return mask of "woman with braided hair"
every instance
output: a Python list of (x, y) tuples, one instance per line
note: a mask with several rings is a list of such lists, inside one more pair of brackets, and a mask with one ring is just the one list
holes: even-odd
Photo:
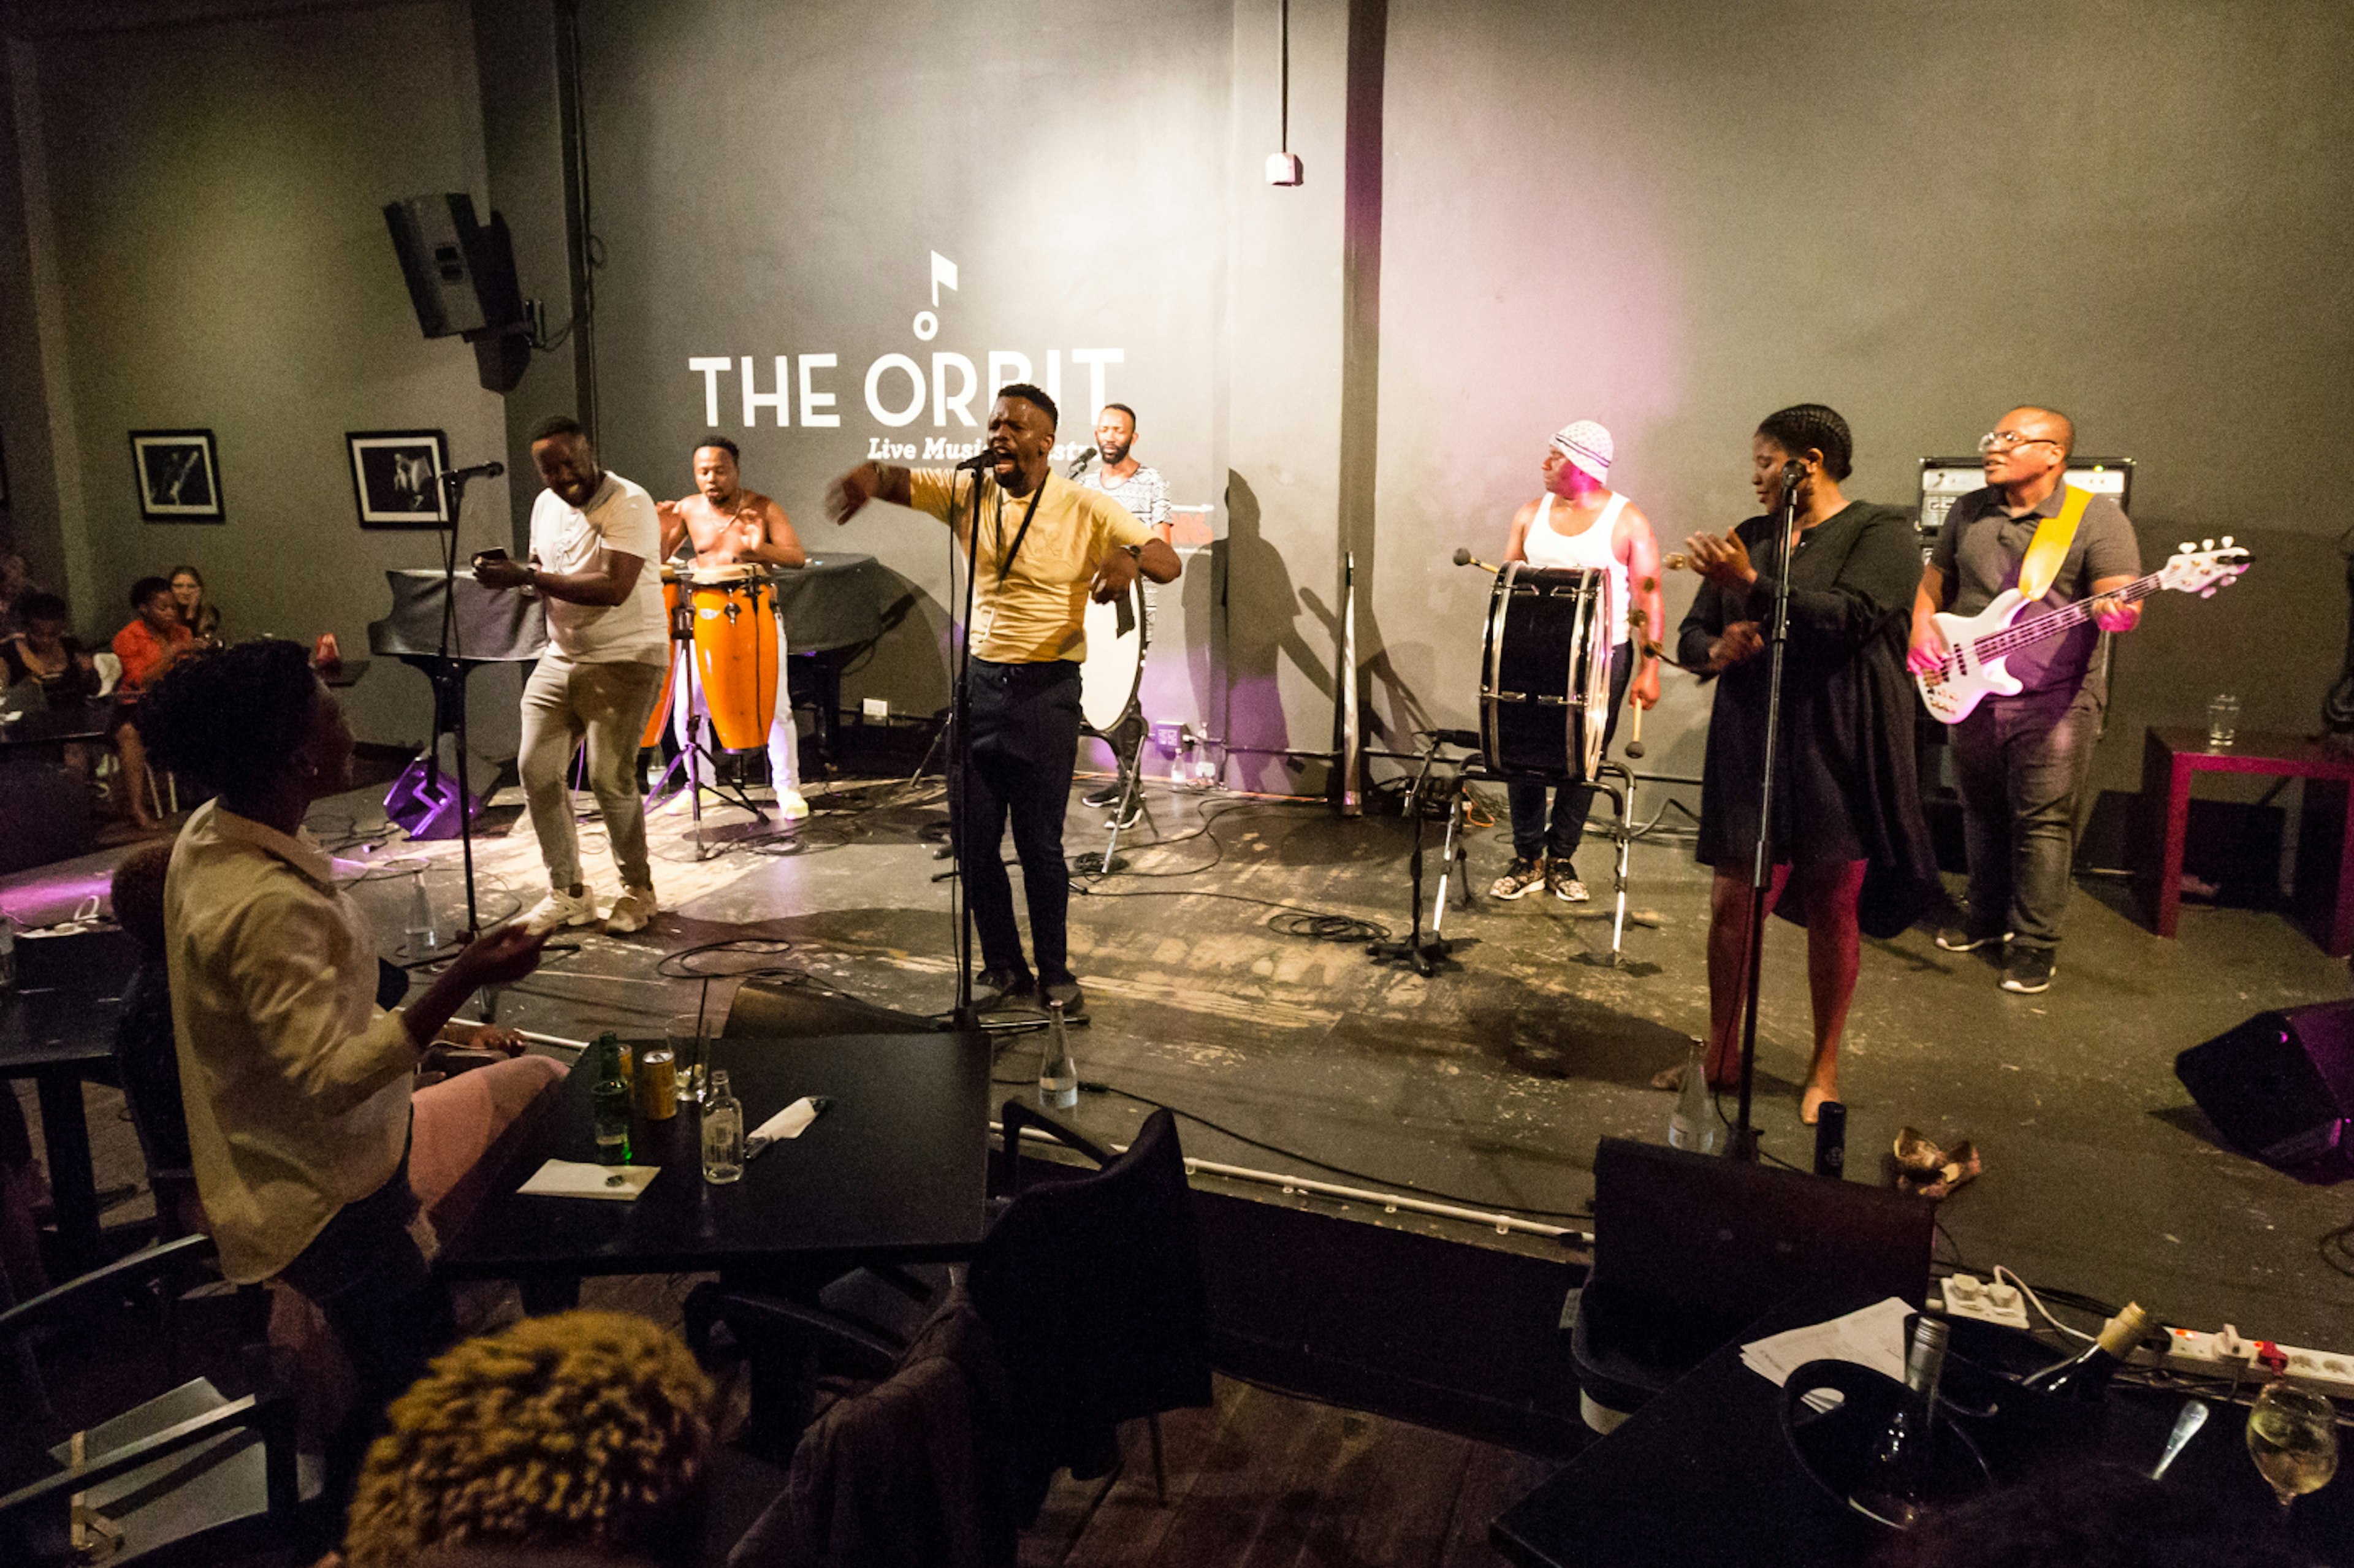
[[(1718, 681), (1707, 744), (1698, 859), (1714, 869), (1708, 952), (1711, 1004), (1708, 1073), (1718, 1087), (1735, 1083), (1768, 702), (1768, 636), (1779, 577), (1785, 483), (1796, 486), (1797, 536), (1788, 570), (1788, 630), (1768, 849), (1773, 869), (1767, 901), (1807, 927), (1814, 1050), (1801, 1100), (1802, 1120), (1814, 1124), (1821, 1104), (1839, 1099), (1838, 1049), (1859, 970), (1861, 931), (1892, 937), (1911, 924), (1938, 891), (1914, 764), (1914, 702), (1904, 665), (1911, 594), (1920, 574), (1920, 551), (1912, 518), (1901, 509), (1847, 500), (1839, 487), (1851, 471), (1852, 440), (1845, 420), (1829, 407), (1805, 403), (1769, 415), (1753, 437), (1753, 486), (1762, 511), (1727, 535), (1694, 535), (1686, 550), (1705, 580), (1680, 629), (1680, 662)], [(1678, 1086), (1681, 1070), (1662, 1075), (1661, 1086)]]
[(525, 1321), (453, 1349), (390, 1408), (391, 1430), (370, 1449), (352, 1509), (343, 1557), (349, 1568), (397, 1568), (467, 1553), (562, 1554), (573, 1560), (692, 1564), (701, 1556), (703, 1499), (712, 1439), (707, 1415), (712, 1388), (678, 1337), (642, 1318), (614, 1312), (574, 1311)]

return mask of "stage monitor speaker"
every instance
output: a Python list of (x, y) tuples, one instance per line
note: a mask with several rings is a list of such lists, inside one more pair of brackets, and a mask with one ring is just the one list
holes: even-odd
[(428, 339), (477, 332), (495, 323), (480, 291), (479, 273), (484, 256), (483, 236), (470, 196), (461, 192), (416, 196), (387, 204), (384, 211), (421, 330)]
[(2178, 1054), (2175, 1072), (2226, 1140), (2262, 1161), (2307, 1181), (2332, 1181), (2354, 1176), (2354, 1002), (2331, 1002), (2259, 1013), (2231, 1031)]

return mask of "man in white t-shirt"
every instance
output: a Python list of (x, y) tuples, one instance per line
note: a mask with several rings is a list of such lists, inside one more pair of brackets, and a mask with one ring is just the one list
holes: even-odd
[(583, 877), (566, 772), (575, 744), (586, 736), (588, 780), (602, 812), (623, 885), (604, 923), (610, 932), (631, 932), (643, 927), (657, 909), (635, 767), (641, 735), (659, 690), (670, 647), (659, 576), (660, 526), (655, 503), (644, 488), (602, 470), (589, 440), (577, 420), (559, 415), (542, 420), (533, 430), (532, 454), (545, 488), (532, 509), (529, 566), (492, 555), (475, 557), (475, 577), (490, 588), (529, 588), (545, 600), (550, 643), (523, 693), (519, 771), (552, 890), (525, 917), (536, 928), (591, 924), (598, 919), (597, 899)]

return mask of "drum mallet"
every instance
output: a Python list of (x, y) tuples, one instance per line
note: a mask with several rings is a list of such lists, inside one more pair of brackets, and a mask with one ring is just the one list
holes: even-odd
[(1456, 566), (1476, 566), (1491, 574), (1499, 573), (1500, 568), (1473, 556), (1468, 548), (1459, 547), (1454, 552), (1453, 560)]
[[(1641, 738), (1641, 730), (1644, 709), (1640, 704), (1630, 704), (1633, 712), (1632, 733), (1624, 751), (1628, 760), (1640, 760), (1645, 755), (1645, 747)], [(1649, 632), (1648, 615), (1643, 609), (1636, 609), (1629, 611), (1628, 620), (1637, 635), (1635, 639), (1638, 658), (1650, 652), (1653, 647), (1645, 634)], [(1642, 590), (1648, 594), (1657, 588), (1656, 579), (1646, 577), (1641, 584)]]

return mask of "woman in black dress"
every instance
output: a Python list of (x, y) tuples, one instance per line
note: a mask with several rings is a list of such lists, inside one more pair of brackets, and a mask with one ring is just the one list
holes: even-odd
[(1815, 1046), (1800, 1107), (1804, 1122), (1815, 1123), (1820, 1104), (1839, 1098), (1837, 1053), (1860, 965), (1860, 930), (1890, 937), (1911, 924), (1937, 889), (1913, 761), (1913, 694), (1903, 669), (1910, 600), (1922, 567), (1915, 528), (1903, 510), (1845, 499), (1839, 486), (1851, 470), (1851, 438), (1844, 419), (1821, 405), (1799, 405), (1770, 415), (1753, 437), (1753, 485), (1763, 511), (1726, 536), (1695, 535), (1686, 548), (1705, 580), (1680, 630), (1680, 662), (1719, 680), (1708, 736), (1698, 859), (1714, 869), (1708, 953), (1711, 998), (1708, 1073), (1720, 1086), (1737, 1081), (1742, 997), (1766, 733), (1770, 623), (1779, 567), (1786, 464), (1797, 463), (1797, 537), (1789, 580), (1787, 641), (1771, 833), (1769, 912), (1789, 889), (1807, 930)]

